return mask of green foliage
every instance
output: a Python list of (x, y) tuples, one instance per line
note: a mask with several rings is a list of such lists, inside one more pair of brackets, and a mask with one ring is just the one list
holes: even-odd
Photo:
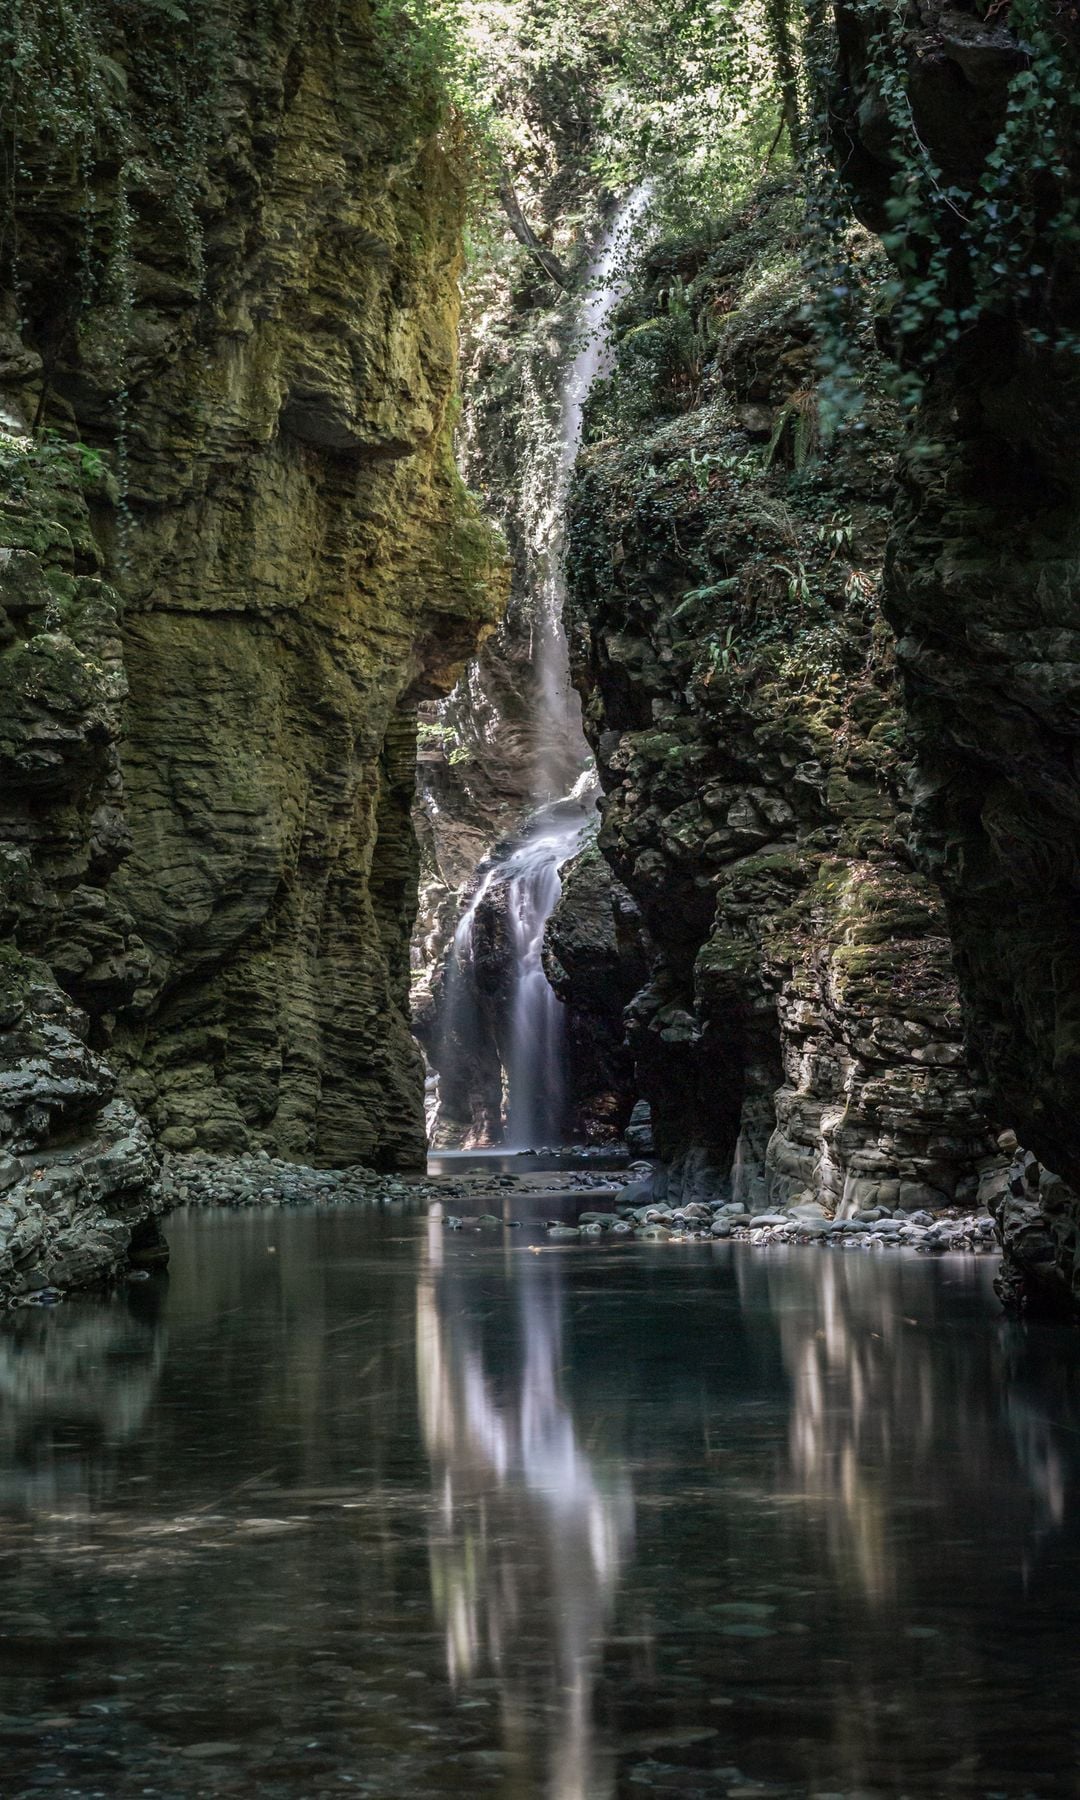
[[(212, 0), (77, 0), (7, 0), (0, 12), (0, 155), (4, 200), (0, 221), (0, 253), (17, 262), (16, 220), (20, 204), (32, 205), (34, 188), (52, 173), (77, 176), (86, 190), (86, 227), (98, 235), (87, 249), (87, 267), (108, 257), (112, 210), (101, 202), (151, 180), (156, 170), (169, 177), (156, 185), (155, 200), (171, 212), (196, 265), (201, 257), (201, 241), (195, 216), (195, 189), (204, 169), (207, 145), (218, 120), (222, 72), (233, 42), (228, 9)], [(101, 192), (90, 192), (92, 181), (101, 184)]]
[(579, 0), (377, 0), (376, 16), (391, 73), (422, 101), (458, 118), (490, 190), (501, 167), (529, 176), (569, 150), (587, 159), (595, 184), (623, 190), (649, 172), (670, 225), (686, 227), (704, 208), (733, 204), (753, 186), (774, 140), (780, 101), (770, 46), (769, 0)]
[[(691, 410), (710, 392), (710, 371), (722, 343), (725, 361), (738, 364), (767, 333), (780, 327), (798, 307), (799, 247), (803, 216), (799, 199), (789, 182), (776, 182), (760, 190), (733, 223), (732, 213), (699, 216), (692, 230), (660, 238), (647, 251), (640, 281), (617, 317), (616, 381), (598, 386), (591, 406), (592, 430), (621, 432), (634, 424)], [(690, 450), (687, 473), (702, 491), (720, 480), (729, 462), (723, 443)]]
[(458, 740), (451, 724), (445, 720), (420, 721), (417, 734), (418, 748), (422, 751), (441, 751), (450, 766), (459, 766), (472, 760), (473, 753), (470, 746)]
[[(1041, 0), (1015, 0), (989, 8), (997, 26), (1010, 26), (1016, 35), (1018, 66), (1007, 86), (1001, 130), (979, 169), (969, 180), (950, 179), (918, 133), (908, 93), (915, 31), (907, 10), (878, 0), (846, 0), (844, 10), (865, 31), (865, 65), (859, 74), (867, 96), (883, 109), (892, 169), (884, 242), (895, 271), (882, 297), (900, 368), (895, 391), (906, 404), (915, 404), (928, 377), (980, 321), (992, 315), (1013, 321), (1030, 344), (1080, 351), (1080, 337), (1059, 325), (1060, 295), (1080, 243), (1080, 81), (1064, 36), (1055, 33)], [(850, 240), (850, 199), (836, 166), (844, 161), (844, 146), (835, 135), (836, 41), (832, 7), (823, 0), (807, 0), (803, 43), (804, 77), (811, 130), (802, 156), (814, 213), (807, 264), (814, 296), (811, 309), (821, 342), (821, 366), (832, 414), (839, 418), (859, 410), (859, 368), (851, 353), (849, 310), (853, 273), (844, 247)]]
[(764, 454), (764, 467), (769, 469), (786, 444), (790, 444), (792, 462), (797, 471), (804, 468), (815, 450), (818, 438), (818, 399), (812, 388), (805, 388), (791, 395), (777, 411), (775, 422)]
[[(627, 636), (638, 635), (638, 609), (651, 620), (659, 591), (673, 597), (666, 618), (674, 666), (687, 671), (687, 696), (705, 710), (736, 704), (761, 717), (790, 708), (831, 719), (859, 683), (878, 679), (877, 561), (886, 531), (888, 483), (897, 448), (896, 409), (887, 395), (873, 333), (873, 310), (888, 268), (880, 253), (853, 258), (852, 331), (864, 385), (861, 431), (825, 439), (818, 430), (813, 336), (801, 315), (802, 267), (796, 255), (804, 218), (795, 196), (782, 185), (764, 190), (735, 220), (654, 246), (625, 307), (614, 375), (593, 408), (589, 444), (579, 481), (568, 556), (570, 590), (589, 617), (624, 617)], [(668, 292), (672, 264), (680, 266), (691, 311), (710, 316), (710, 346), (693, 404), (676, 408), (661, 387), (643, 382), (637, 317), (655, 318), (657, 294)]]
[[(224, 75), (236, 53), (230, 7), (217, 0), (12, 0), (0, 10), (0, 279), (15, 296), (18, 328), (41, 348), (45, 372), (37, 419), (47, 416), (51, 368), (63, 345), (79, 332), (81, 356), (112, 382), (122, 538), (128, 527), (129, 361), (134, 311), (133, 243), (139, 210), (152, 209), (154, 227), (173, 243), (173, 277), (197, 300), (203, 280), (203, 241), (199, 209), (211, 136), (220, 128)], [(74, 191), (80, 206), (77, 281), (43, 310), (40, 292), (35, 319), (26, 318), (31, 293), (19, 238), (23, 219), (39, 254), (41, 241), (32, 228), (36, 206), (55, 183)], [(93, 332), (81, 323), (90, 314)]]
[(43, 486), (71, 486), (74, 482), (86, 489), (95, 490), (106, 476), (105, 460), (98, 450), (77, 440), (66, 439), (54, 430), (47, 429), (34, 436), (0, 436), (0, 473), (3, 477), (5, 499), (29, 504), (39, 497)]

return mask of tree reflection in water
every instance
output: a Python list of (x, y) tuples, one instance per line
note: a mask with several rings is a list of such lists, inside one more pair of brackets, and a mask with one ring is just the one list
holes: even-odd
[(417, 1294), (418, 1390), (422, 1433), (441, 1507), (429, 1534), (433, 1602), (445, 1631), (448, 1672), (455, 1686), (492, 1669), (499, 1683), (506, 1748), (524, 1762), (536, 1737), (545, 1740), (546, 1791), (551, 1800), (600, 1800), (614, 1791), (614, 1770), (595, 1742), (591, 1703), (597, 1664), (620, 1576), (634, 1538), (632, 1490), (624, 1468), (604, 1469), (583, 1449), (562, 1387), (563, 1335), (560, 1262), (552, 1256), (514, 1255), (511, 1283), (516, 1345), (495, 1334), (487, 1341), (473, 1272), (467, 1287), (454, 1268), (457, 1244), (445, 1245), (438, 1215), (431, 1219)]
[[(902, 1565), (904, 1540), (897, 1532), (898, 1497), (915, 1485), (923, 1507), (934, 1504), (945, 1514), (979, 1516), (989, 1491), (1002, 1488), (1002, 1436), (1011, 1441), (1028, 1506), (1024, 1509), (1029, 1552), (1064, 1522), (1072, 1459), (1063, 1450), (1063, 1419), (1076, 1415), (1076, 1385), (1055, 1347), (1016, 1323), (998, 1319), (977, 1348), (953, 1316), (947, 1282), (930, 1288), (916, 1259), (891, 1257), (887, 1275), (876, 1258), (859, 1254), (822, 1256), (816, 1280), (808, 1281), (804, 1252), (736, 1261), (744, 1312), (766, 1306), (792, 1387), (788, 1443), (792, 1485), (810, 1513), (823, 1522), (826, 1547), (836, 1575), (876, 1607), (893, 1602), (910, 1587), (911, 1571)], [(977, 1273), (969, 1259), (958, 1259), (952, 1285), (970, 1285)], [(1047, 1383), (1056, 1377), (1060, 1407), (1047, 1408)]]

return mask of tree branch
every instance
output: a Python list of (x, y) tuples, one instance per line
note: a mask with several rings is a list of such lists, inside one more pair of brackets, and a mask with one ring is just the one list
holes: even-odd
[(504, 167), (501, 173), (498, 186), (499, 197), (515, 237), (530, 253), (547, 276), (566, 292), (572, 291), (572, 281), (558, 258), (540, 243), (525, 217), (518, 201), (508, 172)]

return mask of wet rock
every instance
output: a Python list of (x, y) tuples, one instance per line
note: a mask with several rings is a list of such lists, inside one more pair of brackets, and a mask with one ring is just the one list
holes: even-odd
[(544, 940), (544, 968), (552, 987), (567, 1009), (567, 1090), (573, 1097), (574, 1127), (589, 1139), (624, 1135), (630, 1148), (647, 1153), (651, 1142), (647, 1131), (643, 1142), (631, 1144), (628, 1123), (636, 1090), (632, 1057), (626, 1041), (623, 1013), (645, 976), (646, 960), (641, 941), (641, 916), (630, 894), (614, 878), (609, 865), (591, 844), (562, 868), (560, 898), (547, 924)]
[(653, 1188), (651, 1179), (646, 1181), (636, 1181), (628, 1184), (619, 1190), (616, 1196), (616, 1204), (622, 1207), (637, 1207), (652, 1199)]
[(634, 1105), (625, 1134), (625, 1140), (632, 1155), (652, 1156), (654, 1144), (651, 1107), (646, 1100), (638, 1100)]

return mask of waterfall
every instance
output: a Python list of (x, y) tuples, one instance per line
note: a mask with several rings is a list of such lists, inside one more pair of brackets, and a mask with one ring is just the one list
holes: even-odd
[(633, 190), (616, 211), (587, 270), (575, 321), (576, 353), (561, 376), (559, 396), (559, 429), (556, 456), (546, 500), (532, 521), (532, 534), (541, 572), (533, 649), (537, 674), (537, 706), (532, 797), (540, 804), (564, 794), (590, 760), (582, 728), (579, 698), (570, 681), (568, 651), (563, 622), (566, 594), (564, 561), (566, 514), (573, 471), (581, 439), (584, 409), (594, 382), (609, 372), (612, 354), (606, 326), (626, 287), (622, 270), (635, 230), (641, 222), (651, 199), (651, 184), (643, 183)]
[(560, 870), (581, 846), (595, 812), (596, 786), (590, 769), (569, 798), (546, 807), (529, 822), (524, 839), (503, 864), (514, 962), (514, 979), (507, 1067), (508, 1111), (506, 1129), (506, 1146), (518, 1149), (559, 1144), (565, 1108), (564, 1081), (563, 1007), (546, 978), (542, 961), (545, 926), (561, 894)]
[(486, 867), (456, 928), (447, 969), (442, 1008), (444, 1048), (449, 1055), (474, 1032), (477, 1015), (477, 922), (486, 903), (498, 900), (505, 908), (510, 964), (510, 989), (500, 1053), (503, 1069), (503, 1141), (508, 1148), (525, 1149), (561, 1143), (565, 1112), (564, 1010), (545, 977), (542, 958), (545, 928), (561, 892), (560, 871), (581, 847), (595, 818), (597, 786), (581, 721), (580, 701), (571, 683), (563, 615), (566, 596), (564, 559), (566, 513), (573, 470), (581, 439), (584, 408), (594, 382), (609, 371), (611, 352), (606, 325), (626, 286), (621, 272), (632, 237), (648, 206), (652, 187), (642, 182), (620, 204), (587, 268), (574, 322), (575, 352), (561, 375), (558, 396), (558, 438), (548, 480), (537, 484), (535, 509), (527, 522), (538, 577), (532, 646), (535, 675), (529, 791), (535, 809), (513, 842)]

